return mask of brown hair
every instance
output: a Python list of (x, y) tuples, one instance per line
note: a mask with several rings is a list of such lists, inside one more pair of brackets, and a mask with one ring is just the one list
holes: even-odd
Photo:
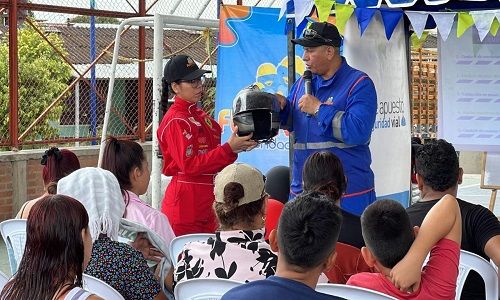
[(121, 191), (127, 206), (128, 204), (128, 199), (126, 191), (132, 188), (130, 177), (130, 172), (136, 167), (142, 170), (142, 163), (146, 158), (142, 147), (137, 143), (133, 141), (123, 140), (118, 140), (113, 137), (108, 137), (106, 140), (102, 164), (102, 168), (113, 173), (117, 179), (119, 183)]
[(303, 186), (304, 191), (316, 191), (324, 194), (333, 200), (338, 201), (346, 191), (347, 183), (345, 178), (342, 164), (339, 158), (333, 153), (326, 151), (323, 151), (314, 153), (306, 159), (302, 172)]
[(61, 150), (56, 147), (53, 147), (47, 150), (46, 150), (41, 160), (41, 165), (43, 165), (42, 176), (46, 189), (48, 194), (56, 194), (57, 188), (57, 182), (62, 178), (68, 175), (74, 171), (80, 168), (80, 163), (77, 156), (71, 151), (66, 149)]
[[(82, 279), (84, 256), (84, 243), (81, 233), (83, 229), (88, 230), (89, 217), (85, 208), (80, 202), (68, 196), (62, 195), (49, 195), (34, 204), (27, 219), (26, 232), (26, 241), (25, 250), (17, 272), (1, 292), (0, 299), (53, 299), (57, 291), (62, 294), (76, 286), (82, 287)], [(66, 281), (73, 284), (65, 285)]]
[(262, 211), (267, 195), (263, 195), (261, 199), (239, 206), (238, 207), (239, 201), (244, 195), (244, 188), (240, 183), (234, 182), (227, 183), (224, 188), (224, 197), (223, 199), (224, 203), (216, 202), (214, 204), (214, 209), (220, 224), (221, 229), (228, 229), (233, 227), (237, 224), (242, 224), (249, 227), (252, 226), (256, 216)]

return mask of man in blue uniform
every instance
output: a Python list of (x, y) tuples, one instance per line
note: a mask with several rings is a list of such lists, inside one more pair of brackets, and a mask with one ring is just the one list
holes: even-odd
[(295, 132), (293, 167), (291, 189), (291, 198), (302, 191), (302, 171), (304, 162), (309, 155), (318, 151), (331, 151), (341, 159), (348, 181), (347, 191), (341, 201), (341, 207), (349, 212), (360, 215), (366, 206), (375, 201), (374, 176), (370, 167), (371, 159), (369, 144), (376, 116), (377, 102), (375, 87), (371, 79), (364, 73), (349, 66), (344, 58), (340, 54), (341, 37), (336, 27), (328, 22), (318, 22), (313, 24), (305, 30), (302, 38), (292, 40), (293, 43), (298, 44), (304, 47), (303, 59), (307, 67), (313, 74), (311, 82), (311, 95), (305, 93), (305, 81), (303, 77), (296, 81), (287, 98), (277, 95), (281, 108), (280, 116), (282, 127)]

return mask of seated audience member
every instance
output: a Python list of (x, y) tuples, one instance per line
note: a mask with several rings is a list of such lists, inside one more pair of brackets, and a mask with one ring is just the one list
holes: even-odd
[[(362, 250), (363, 256), (368, 265), (376, 268), (381, 273), (361, 273), (351, 276), (347, 284), (358, 286), (378, 291), (400, 299), (455, 299), (455, 293), (460, 251), (461, 227), (461, 216), (457, 201), (453, 196), (446, 195), (428, 212), (415, 238), (411, 225), (408, 216), (401, 203), (391, 200), (378, 200), (366, 208), (361, 217), (363, 235), (366, 245)], [(430, 250), (430, 257), (425, 266), (421, 268)]]
[(247, 164), (235, 163), (226, 167), (216, 175), (214, 182), (215, 203), (214, 208), (220, 226), (214, 237), (204, 241), (187, 243), (182, 251), (180, 260), (175, 267), (174, 276), (174, 282), (196, 278), (222, 278), (245, 282), (263, 279), (274, 274), (277, 262), (277, 256), (271, 250), (269, 245), (264, 241), (264, 227), (265, 211), (267, 196), (264, 190), (264, 180), (261, 172)]
[(27, 218), (26, 239), (25, 251), (16, 274), (6, 285), (0, 295), (0, 299), (41, 299), (70, 300), (101, 299), (82, 288), (82, 274), (90, 259), (92, 248), (92, 242), (89, 230), (89, 218), (83, 205), (73, 198), (61, 195), (48, 195), (36, 201), (31, 208), (31, 212)]
[(86, 269), (85, 273), (100, 279), (112, 286), (126, 299), (166, 299), (165, 295), (161, 290), (161, 286), (148, 266), (146, 261), (141, 253), (127, 244), (117, 242), (120, 221), (125, 211), (125, 206), (118, 181), (112, 173), (100, 168), (82, 168), (65, 177), (59, 181), (57, 193), (77, 198), (85, 207), (89, 216), (89, 228), (93, 243), (91, 259)]
[[(364, 246), (364, 242), (362, 237), (360, 217), (350, 213), (340, 208), (343, 219), (338, 242), (336, 247), (337, 257), (334, 267), (325, 273), (331, 283), (336, 283), (345, 284), (351, 275), (362, 272), (368, 272), (372, 271), (366, 264), (361, 254), (360, 248)], [(338, 157), (331, 152), (324, 151), (314, 153), (306, 159), (302, 174), (304, 191), (316, 191), (326, 195), (340, 207), (340, 200), (346, 189), (347, 184), (343, 169), (342, 164)]]
[[(428, 212), (444, 195), (449, 194), (456, 197), (458, 186), (462, 181), (463, 171), (459, 166), (459, 159), (453, 146), (444, 140), (430, 141), (416, 153), (416, 176), (421, 198), (418, 202), (406, 209), (413, 226), (419, 226)], [(461, 249), (474, 253), (488, 260), (492, 260), (496, 265), (500, 267), (500, 223), (494, 214), (482, 206), (457, 199), (462, 214), (462, 230)], [(485, 289), (484, 282), (479, 274), (473, 271), (467, 277), (461, 296), (462, 299), (485, 299)]]
[(175, 236), (166, 215), (148, 205), (140, 199), (138, 195), (146, 194), (150, 178), (150, 173), (148, 164), (142, 147), (137, 143), (133, 141), (120, 141), (115, 138), (111, 137), (107, 139), (102, 162), (102, 168), (110, 171), (117, 177), (125, 203), (125, 213), (123, 217), (129, 220), (142, 224), (155, 232), (163, 239), (168, 246)]
[[(333, 200), (337, 206), (340, 206), (341, 199), (346, 190), (347, 184), (342, 164), (338, 157), (331, 152), (324, 151), (314, 153), (305, 160), (302, 174), (303, 182), (303, 187), (305, 191), (316, 191), (324, 194)], [(340, 209), (343, 219), (340, 233), (338, 241), (359, 248), (365, 245), (363, 239), (361, 229), (360, 217), (344, 210)]]
[(268, 241), (270, 232), (277, 227), (280, 215), (285, 203), (288, 201), (290, 184), (290, 172), (289, 167), (283, 166), (276, 166), (269, 170), (266, 175), (265, 186), (265, 191), (269, 196), (267, 202), (266, 210), (265, 239)]
[(315, 290), (320, 274), (332, 267), (336, 256), (335, 246), (339, 234), (342, 217), (337, 206), (325, 196), (317, 193), (302, 193), (292, 201), (286, 204), (281, 216), (278, 228), (271, 233), (270, 239), (273, 249), (278, 250), (278, 264), (275, 276), (245, 284), (231, 290), (224, 295), (221, 299), (238, 299), (242, 300), (249, 299), (270, 300), (279, 299), (296, 300), (309, 299), (314, 300), (341, 299), (336, 297), (317, 292)]
[(65, 149), (60, 150), (55, 147), (53, 147), (48, 150), (47, 149), (42, 157), (41, 165), (43, 165), (42, 174), (44, 185), (44, 194), (38, 198), (26, 202), (21, 208), (16, 217), (17, 218), (25, 219), (28, 217), (31, 207), (39, 200), (48, 195), (56, 194), (57, 186), (57, 182), (62, 178), (68, 175), (74, 171), (80, 168), (80, 163), (77, 156), (72, 151)]
[(289, 198), (290, 184), (290, 171), (289, 167), (285, 166), (277, 166), (272, 168), (266, 173), (265, 190), (269, 197), (273, 199), (277, 200), (285, 204), (287, 203)]

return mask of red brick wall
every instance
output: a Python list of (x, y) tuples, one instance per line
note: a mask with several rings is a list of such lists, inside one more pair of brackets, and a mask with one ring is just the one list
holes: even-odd
[[(44, 193), (42, 174), (43, 166), (39, 163), (44, 150), (27, 150), (29, 151), (9, 152), (0, 152), (0, 221), (10, 219), (16, 215), (21, 206), (25, 201), (39, 197)], [(99, 147), (97, 146), (84, 147), (71, 149), (79, 158), (81, 167), (93, 167), (97, 166)], [(25, 163), (26, 178), (21, 179), (22, 182), (17, 182), (13, 174), (23, 174), (23, 168)], [(147, 156), (151, 151), (151, 145), (148, 143), (142, 145)]]
[(12, 168), (12, 162), (0, 162), (0, 220), (3, 220), (11, 218), (12, 212), (12, 199), (13, 195), (12, 176), (13, 175)]
[(43, 167), (40, 163), (40, 160), (30, 159), (32, 160), (27, 161), (26, 172), (27, 193), (27, 197), (26, 201), (32, 199), (36, 198), (40, 196), (44, 193), (44, 188), (42, 176), (42, 171)]
[[(12, 162), (6, 161), (8, 162), (0, 162), (0, 221), (12, 218), (18, 212), (13, 210), (13, 166)], [(44, 189), (42, 175), (42, 171), (43, 167), (40, 163), (40, 158), (30, 158), (27, 158), (26, 167), (26, 189), (27, 199), (23, 199), (25, 201), (36, 198), (44, 193)], [(93, 167), (97, 166), (98, 156), (97, 151), (96, 154), (90, 155), (83, 155), (79, 156), (81, 167)]]

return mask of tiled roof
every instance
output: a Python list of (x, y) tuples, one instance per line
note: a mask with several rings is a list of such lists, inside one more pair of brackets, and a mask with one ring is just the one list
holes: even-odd
[[(86, 27), (62, 25), (51, 25), (49, 26), (44, 26), (47, 32), (53, 32), (59, 35), (63, 39), (64, 47), (68, 54), (69, 61), (73, 64), (90, 64), (90, 28)], [(196, 32), (181, 30), (164, 30), (164, 57), (183, 48), (195, 40), (200, 37), (200, 33)], [(125, 58), (138, 59), (138, 28), (136, 27), (130, 29), (122, 35), (119, 56)], [(96, 27), (96, 54), (98, 55), (115, 39), (116, 33), (116, 28), (110, 28)], [(197, 62), (203, 62), (208, 56), (206, 49), (206, 40), (203, 38), (181, 52), (190, 56)], [(153, 30), (150, 28), (146, 28), (146, 59), (152, 59), (153, 53)], [(110, 64), (112, 59), (113, 46), (108, 51), (108, 53), (98, 62), (102, 64)], [(212, 36), (210, 46), (210, 52), (215, 48), (215, 32), (211, 32)], [(0, 26), (0, 37), (7, 32), (7, 27)], [(212, 57), (212, 63), (216, 65), (216, 51)], [(129, 63), (131, 61), (124, 60), (118, 62)]]
[(435, 35), (429, 34), (426, 39), (425, 44), (424, 42), (423, 48), (428, 49), (437, 49), (437, 36)]

